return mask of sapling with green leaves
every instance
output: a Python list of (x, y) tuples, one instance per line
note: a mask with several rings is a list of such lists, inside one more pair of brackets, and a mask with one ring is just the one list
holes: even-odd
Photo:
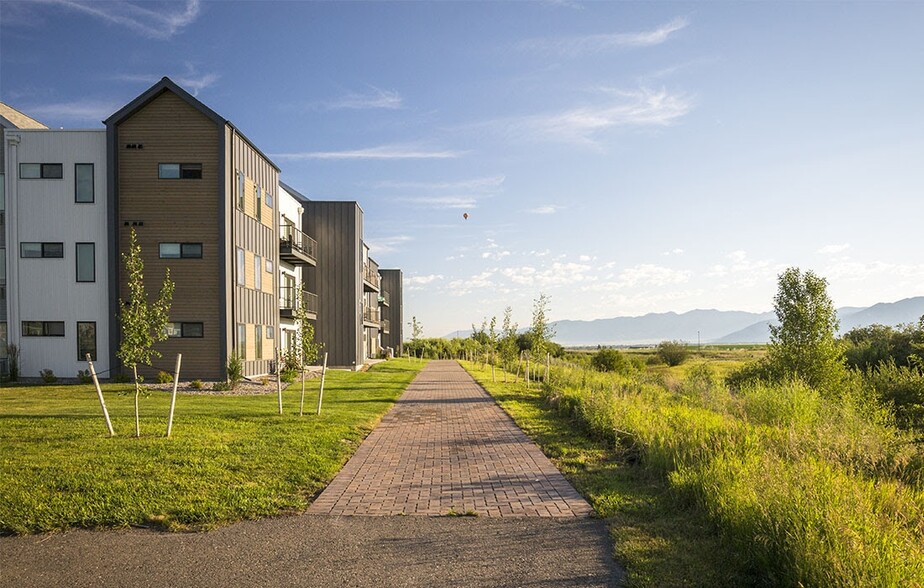
[(322, 344), (315, 341), (315, 331), (314, 326), (310, 319), (310, 311), (307, 299), (298, 291), (296, 301), (296, 310), (294, 318), (297, 324), (296, 338), (298, 354), (299, 370), (301, 374), (301, 387), (300, 416), (303, 415), (305, 388), (304, 370), (309, 365), (313, 365), (318, 359)]
[(533, 315), (531, 328), (528, 334), (531, 345), (530, 349), (530, 353), (535, 359), (537, 363), (545, 361), (545, 357), (550, 348), (549, 344), (555, 335), (555, 331), (548, 322), (549, 305), (551, 300), (550, 296), (541, 292), (539, 298), (534, 300)]
[(134, 404), (136, 437), (140, 437), (139, 398), (141, 390), (137, 368), (138, 364), (149, 365), (153, 358), (158, 358), (163, 355), (153, 348), (154, 343), (167, 339), (167, 327), (175, 284), (171, 281), (168, 267), (158, 296), (153, 302), (149, 301), (144, 284), (144, 266), (141, 247), (133, 228), (130, 234), (129, 251), (122, 253), (129, 293), (128, 301), (120, 300), (120, 319), (122, 330), (122, 338), (117, 355), (121, 361), (132, 369), (135, 391)]
[(512, 308), (509, 306), (505, 308), (501, 334), (499, 345), (499, 351), (504, 367), (504, 379), (506, 384), (510, 364), (516, 360), (518, 363), (519, 348), (517, 344), (517, 331), (518, 325), (512, 321)]

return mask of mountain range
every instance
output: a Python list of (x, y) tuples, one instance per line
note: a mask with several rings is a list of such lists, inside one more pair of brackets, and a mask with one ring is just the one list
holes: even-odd
[[(740, 311), (694, 310), (684, 313), (653, 313), (636, 317), (620, 317), (587, 321), (563, 320), (552, 322), (556, 334), (554, 341), (565, 346), (610, 345), (630, 345), (651, 344), (666, 340), (680, 340), (692, 343), (730, 344), (741, 343), (767, 343), (769, 339), (769, 326), (775, 319), (774, 312), (756, 313)], [(841, 334), (854, 328), (873, 324), (896, 325), (915, 322), (924, 315), (924, 295), (889, 303), (880, 303), (867, 307), (845, 307), (837, 309)]]

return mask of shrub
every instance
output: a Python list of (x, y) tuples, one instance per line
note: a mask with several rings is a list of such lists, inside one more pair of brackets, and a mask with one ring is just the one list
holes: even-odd
[(632, 366), (630, 362), (626, 360), (625, 356), (615, 349), (610, 349), (604, 348), (597, 351), (591, 358), (591, 365), (594, 369), (604, 372), (629, 373)]
[(726, 376), (725, 383), (731, 390), (738, 391), (746, 386), (761, 383), (768, 383), (780, 381), (782, 377), (779, 371), (765, 358), (759, 360), (750, 362), (732, 371)]
[(92, 377), (89, 370), (78, 370), (77, 377), (78, 381), (82, 384), (87, 384), (92, 383)]
[(48, 369), (44, 369), (40, 371), (40, 376), (44, 383), (51, 384), (55, 383), (59, 380), (55, 375), (52, 370)]
[(689, 357), (689, 350), (685, 343), (676, 340), (672, 341), (662, 341), (657, 348), (657, 354), (667, 365), (673, 367), (681, 364)]
[(9, 381), (17, 381), (19, 377), (20, 361), (20, 351), (17, 345), (13, 344), (7, 345), (7, 354), (9, 365)]
[(128, 383), (132, 380), (128, 374), (121, 372), (114, 374), (111, 378), (113, 382), (118, 383)]
[(225, 381), (213, 382), (211, 389), (214, 391), (229, 391), (233, 389), (230, 383)]
[(163, 384), (168, 384), (173, 382), (173, 375), (167, 372), (163, 371), (159, 371), (157, 378), (158, 383)]
[(243, 360), (240, 354), (234, 351), (229, 357), (227, 365), (227, 369), (229, 390), (233, 390), (240, 382), (243, 378)]
[(297, 379), (298, 371), (299, 370), (287, 369), (281, 373), (280, 377), (282, 382), (289, 383), (293, 382)]
[(917, 428), (924, 429), (924, 369), (916, 366), (912, 367), (897, 365), (894, 360), (888, 360), (877, 367), (867, 372), (865, 378), (873, 388), (881, 401), (892, 406), (894, 411), (897, 424), (905, 428)]
[(203, 386), (203, 382), (199, 379), (194, 380), (190, 382), (190, 387), (196, 390), (202, 390), (204, 385)]

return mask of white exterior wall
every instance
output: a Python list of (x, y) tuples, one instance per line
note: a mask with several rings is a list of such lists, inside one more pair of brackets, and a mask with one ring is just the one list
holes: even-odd
[[(96, 322), (96, 369), (105, 378), (109, 355), (108, 259), (106, 159), (106, 130), (8, 130), (5, 134), (6, 148), (7, 226), (9, 321), (9, 339), (20, 347), (20, 372), (23, 377), (37, 377), (41, 369), (51, 369), (58, 377), (75, 377), (78, 371), (87, 369), (87, 362), (78, 360), (77, 322)], [(77, 163), (94, 163), (94, 203), (75, 203), (75, 167)], [(95, 282), (81, 283), (76, 282), (76, 244), (95, 242)], [(19, 179), (19, 163), (63, 163), (63, 179)], [(20, 247), (21, 242), (63, 242), (64, 258), (21, 258)], [(64, 321), (65, 337), (22, 337), (21, 321)]]
[[(293, 196), (286, 191), (280, 184), (277, 188), (280, 217), (280, 225), (284, 224), (287, 220), (292, 221), (297, 229), (302, 230), (302, 215), (303, 209), (301, 203)], [(280, 289), (286, 282), (286, 276), (290, 276), (298, 287), (302, 287), (302, 266), (290, 264), (280, 259), (279, 266), (279, 281)], [(297, 329), (296, 323), (293, 319), (280, 318), (279, 335), (277, 344), (284, 354), (287, 341), (294, 341), (294, 334)], [(288, 338), (286, 332), (291, 333)]]

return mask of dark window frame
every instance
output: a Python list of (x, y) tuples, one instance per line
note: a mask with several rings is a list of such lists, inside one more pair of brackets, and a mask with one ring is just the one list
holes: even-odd
[[(37, 163), (28, 162), (19, 164), (19, 179), (32, 180), (53, 179), (60, 180), (64, 179), (63, 163)], [(37, 164), (39, 167), (39, 177), (23, 177), (22, 171), (24, 166), (32, 166)], [(60, 168), (60, 176), (46, 175), (46, 171), (51, 172), (49, 171), (55, 167)]]
[[(75, 278), (77, 283), (96, 283), (96, 269), (95, 242), (77, 242), (75, 245)], [(79, 251), (81, 245), (90, 245), (92, 252), (92, 279), (80, 279), (80, 256)]]
[[(23, 320), (21, 323), (21, 336), (26, 337), (65, 337), (66, 335), (65, 321), (31, 321)], [(26, 323), (40, 324), (42, 332), (41, 334), (27, 334)], [(60, 334), (52, 333), (52, 325), (61, 325), (61, 330)]]
[[(203, 163), (187, 163), (165, 162), (158, 162), (158, 179), (167, 180), (177, 180), (202, 179), (203, 167)], [(163, 176), (163, 170), (164, 166), (177, 166), (177, 176)]]
[[(168, 338), (204, 338), (204, 322), (186, 321), (171, 321), (168, 325), (178, 325), (180, 334), (177, 336), (168, 334)], [(192, 334), (194, 327), (198, 325), (198, 334)]]
[[(27, 259), (64, 259), (64, 246), (63, 242), (20, 242), (20, 258)], [(37, 256), (27, 255), (23, 255), (23, 245), (38, 244), (41, 248), (41, 254)], [(61, 255), (49, 255), (48, 248), (53, 245), (60, 246)]]
[(81, 325), (93, 325), (93, 347), (90, 356), (91, 361), (96, 361), (98, 353), (98, 333), (96, 321), (77, 321), (77, 349), (78, 361), (86, 362), (86, 356), (87, 350), (81, 348)]
[[(80, 204), (91, 204), (95, 203), (95, 163), (74, 163), (74, 172), (75, 203)], [(90, 200), (79, 200), (79, 178), (78, 169), (82, 166), (89, 166), (91, 175), (90, 194)]]
[[(159, 242), (158, 247), (159, 259), (202, 259), (204, 250), (203, 243), (199, 242)], [(161, 247), (165, 245), (179, 245), (179, 256), (164, 256)], [(188, 248), (188, 246), (198, 246), (199, 250), (199, 255), (194, 255), (185, 254), (184, 250)]]
[(245, 199), (246, 185), (245, 176), (242, 171), (237, 171), (238, 179), (238, 199), (237, 206), (238, 210), (243, 211), (245, 207)]

